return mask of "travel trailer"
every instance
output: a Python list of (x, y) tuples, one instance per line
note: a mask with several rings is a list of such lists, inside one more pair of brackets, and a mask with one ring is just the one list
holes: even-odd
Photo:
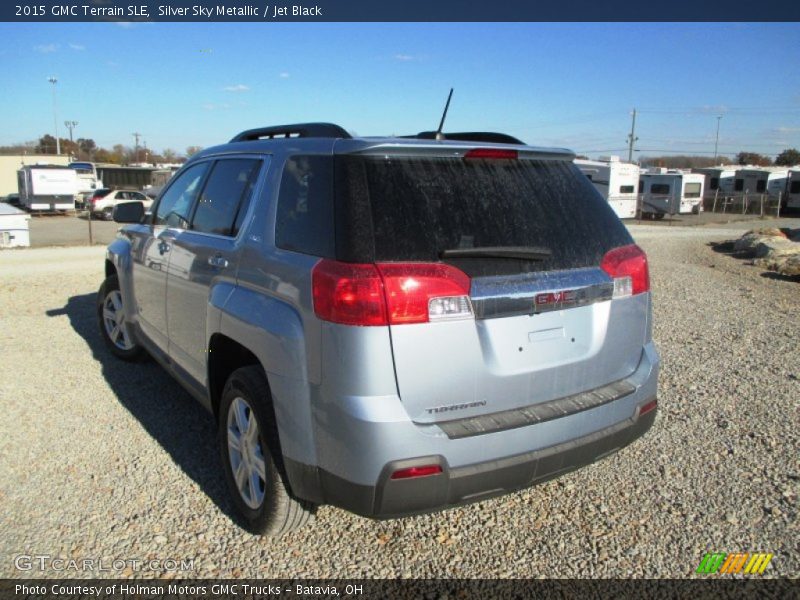
[(574, 162), (593, 184), (600, 193), (608, 202), (619, 218), (632, 218), (636, 217), (637, 199), (637, 189), (640, 169), (637, 165), (620, 162), (618, 156), (602, 157), (597, 161), (577, 159)]
[(642, 216), (660, 219), (666, 214), (672, 215), (677, 214), (698, 213), (703, 210), (702, 204), (705, 175), (697, 173), (688, 173), (677, 171), (668, 172), (645, 172), (640, 176), (641, 210)]
[(736, 174), (741, 167), (734, 165), (721, 166), (702, 168), (693, 168), (691, 172), (705, 175), (704, 198), (711, 200), (721, 197), (730, 196), (734, 194), (734, 189)]
[(17, 171), (20, 206), (29, 210), (44, 210), (48, 211), (69, 210), (74, 210), (78, 185), (77, 171), (69, 167), (50, 165), (26, 165)]
[(740, 194), (766, 194), (773, 197), (785, 194), (789, 172), (789, 168), (753, 167), (746, 167), (737, 172), (734, 184), (735, 193)]

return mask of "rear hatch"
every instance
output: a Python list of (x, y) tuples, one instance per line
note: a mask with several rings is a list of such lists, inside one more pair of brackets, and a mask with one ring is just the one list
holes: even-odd
[[(445, 305), (430, 305), (430, 319), (389, 319), (398, 393), (408, 414), (416, 423), (433, 423), (519, 409), (609, 386), (631, 374), (639, 363), (647, 329), (648, 294), (624, 294), (613, 301), (614, 281), (609, 273), (613, 268), (615, 248), (635, 248), (624, 226), (567, 155), (540, 155), (490, 148), (484, 152), (460, 148), (446, 156), (407, 151), (338, 155), (336, 161), (337, 259), (357, 263), (377, 263), (390, 305), (394, 287), (437, 285), (442, 289), (452, 289)], [(433, 262), (440, 266), (432, 272), (424, 269)], [(459, 303), (459, 288), (469, 297)]]

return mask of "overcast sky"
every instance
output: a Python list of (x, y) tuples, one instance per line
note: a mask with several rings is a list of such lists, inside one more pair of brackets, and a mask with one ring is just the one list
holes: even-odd
[(678, 153), (712, 154), (720, 114), (719, 154), (753, 151), (773, 155), (800, 142), (800, 23), (758, 24), (434, 24), (180, 23), (134, 24), (88, 23), (62, 24), (0, 23), (0, 112), (0, 146), (32, 140), (54, 131), (51, 76), (56, 76), (59, 134), (68, 137), (62, 121), (76, 120), (75, 137), (91, 137), (101, 146), (134, 145), (133, 132), (140, 132), (149, 148), (183, 151), (190, 145), (207, 146), (226, 141), (240, 130), (264, 125), (308, 121), (332, 121), (359, 135), (407, 134), (436, 128), (450, 87), (456, 88), (445, 130), (494, 130), (509, 133), (535, 145), (567, 147), (592, 156), (626, 153), (632, 108), (637, 107), (637, 146), (643, 155)]

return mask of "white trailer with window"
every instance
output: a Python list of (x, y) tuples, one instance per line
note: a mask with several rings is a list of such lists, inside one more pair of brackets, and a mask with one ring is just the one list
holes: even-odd
[(661, 218), (666, 214), (679, 214), (698, 213), (702, 211), (703, 188), (705, 181), (705, 175), (697, 173), (688, 173), (675, 171), (664, 173), (643, 173), (640, 177), (641, 208), (642, 216), (646, 217)]
[(20, 206), (32, 210), (56, 211), (61, 210), (74, 210), (78, 186), (77, 174), (75, 170), (68, 167), (49, 165), (28, 165), (23, 167), (17, 172), (20, 201)]
[(780, 167), (747, 167), (741, 169), (736, 176), (734, 187), (737, 194), (745, 194), (749, 195), (758, 194), (765, 194), (772, 197), (776, 197), (785, 193), (789, 174), (789, 169)]
[(0, 203), (0, 248), (25, 247), (30, 246), (29, 225), (30, 215), (6, 203)]
[(722, 197), (733, 195), (736, 175), (737, 171), (742, 167), (734, 165), (727, 165), (705, 168), (693, 168), (691, 172), (705, 175), (704, 198), (711, 200)]
[(632, 218), (636, 217), (637, 199), (637, 190), (640, 169), (637, 165), (620, 162), (618, 156), (602, 157), (599, 161), (577, 159), (573, 162), (587, 177), (606, 200), (619, 218)]

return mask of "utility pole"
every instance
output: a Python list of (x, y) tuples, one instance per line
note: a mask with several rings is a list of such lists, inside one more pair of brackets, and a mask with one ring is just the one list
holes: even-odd
[(714, 156), (714, 165), (716, 165), (717, 158), (718, 154), (718, 145), (719, 137), (720, 123), (722, 116), (723, 115), (716, 116), (717, 120), (717, 125), (715, 145)]
[(635, 142), (639, 140), (635, 135), (636, 111), (635, 107), (632, 112), (632, 122), (631, 131), (627, 139), (629, 148), (628, 158), (628, 162), (632, 164), (633, 151)]
[(78, 125), (78, 121), (65, 121), (64, 123), (67, 128), (68, 128), (70, 137), (70, 142), (73, 142), (73, 129)]
[(137, 132), (135, 132), (132, 134), (135, 138), (135, 162), (138, 163), (139, 161), (139, 138), (143, 135)]
[(58, 128), (57, 106), (56, 95), (56, 90), (57, 78), (54, 76), (52, 76), (47, 79), (52, 85), (53, 108), (54, 114), (55, 137), (56, 139), (56, 154), (60, 156), (60, 144)]

